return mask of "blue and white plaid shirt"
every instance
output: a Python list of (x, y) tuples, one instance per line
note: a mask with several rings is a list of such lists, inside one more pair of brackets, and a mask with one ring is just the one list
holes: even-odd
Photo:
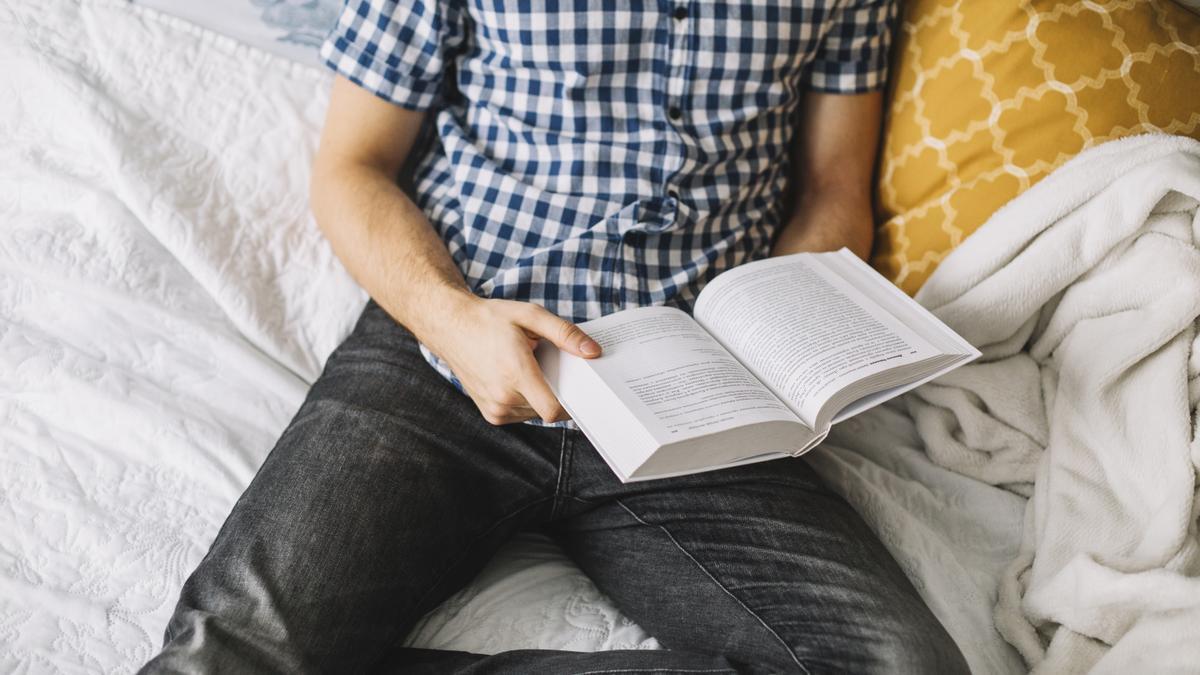
[[(669, 304), (688, 309), (702, 286), (723, 270), (767, 255), (774, 232), (782, 224), (796, 114), (805, 89), (855, 94), (883, 86), (896, 2), (892, 0), (387, 0), (350, 0), (321, 51), (331, 68), (380, 97), (406, 108), (432, 111), (435, 132), (414, 171), (415, 197), (477, 295), (534, 302), (570, 321), (581, 322), (634, 306)], [(432, 364), (454, 382), (450, 369), (425, 350)]]

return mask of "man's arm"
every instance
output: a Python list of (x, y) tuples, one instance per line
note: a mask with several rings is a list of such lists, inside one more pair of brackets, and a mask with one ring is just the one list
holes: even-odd
[(771, 252), (773, 256), (812, 251), (831, 251), (845, 246), (864, 259), (869, 256), (873, 237), (872, 178), (880, 132), (882, 97), (880, 92), (850, 95), (813, 92), (806, 95), (796, 144), (796, 173), (793, 177), (795, 206), (792, 215), (777, 237)]
[(587, 358), (597, 356), (601, 348), (578, 328), (534, 304), (480, 298), (471, 293), (444, 244), (420, 210), (396, 184), (396, 178), (416, 140), (425, 115), (386, 102), (339, 76), (334, 87), (312, 175), (311, 202), (318, 223), (351, 275), (390, 314), (448, 364), (487, 420), (497, 425), (539, 417), (550, 422), (567, 417), (548, 386), (532, 353), (539, 338), (547, 339), (565, 351)]

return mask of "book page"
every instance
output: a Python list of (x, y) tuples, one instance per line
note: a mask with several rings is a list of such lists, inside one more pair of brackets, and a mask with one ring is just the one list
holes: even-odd
[(602, 357), (582, 361), (591, 367), (659, 442), (665, 444), (759, 422), (778, 421), (799, 422), (795, 414), (687, 314), (677, 309), (662, 307), (646, 307), (622, 312), (579, 324), (603, 349)]
[(834, 393), (855, 381), (892, 368), (920, 361), (940, 354), (936, 348), (812, 258), (822, 254), (803, 254), (753, 262), (723, 273), (703, 290), (695, 306), (695, 318), (783, 400), (789, 403), (807, 425), (816, 425), (820, 408)]

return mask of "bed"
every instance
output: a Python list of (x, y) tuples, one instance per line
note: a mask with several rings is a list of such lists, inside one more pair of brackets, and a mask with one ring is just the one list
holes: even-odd
[[(0, 672), (131, 672), (154, 653), (184, 577), (202, 557), (222, 521), (366, 300), (321, 239), (306, 207), (306, 180), (331, 78), (313, 64), (311, 40), (286, 27), (218, 32), (224, 18), (193, 3), (48, 0), (13, 0), (0, 7), (0, 366)], [(1019, 552), (1024, 497), (941, 467), (930, 461), (908, 411), (898, 402), (843, 423), (808, 461), (865, 516), (960, 646), (975, 673), (1025, 673), (1025, 662), (992, 625), (1001, 572)], [(475, 581), (421, 621), (408, 643), (489, 653), (514, 648), (602, 649), (658, 647), (656, 641), (609, 602), (549, 539), (531, 531), (508, 544)], [(280, 6), (300, 28), (324, 21), (332, 3), (231, 2), (253, 17)]]

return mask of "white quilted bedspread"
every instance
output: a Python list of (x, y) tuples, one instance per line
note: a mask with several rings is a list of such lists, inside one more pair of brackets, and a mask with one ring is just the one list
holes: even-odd
[[(337, 264), (307, 214), (306, 182), (328, 84), (326, 75), (116, 0), (7, 0), (0, 4), (0, 672), (130, 672), (153, 653), (181, 585), (317, 375), (324, 358), (348, 330), (365, 298)], [(1021, 499), (935, 467), (916, 449), (911, 423), (891, 409), (846, 424), (812, 461), (875, 525), (979, 672), (1013, 672), (1021, 663), (990, 626), (998, 570), (1016, 551)], [(582, 650), (657, 646), (646, 633), (623, 617), (547, 539), (527, 534), (505, 549), (475, 583), (423, 620), (411, 640), (422, 645), (492, 652), (520, 646)]]

